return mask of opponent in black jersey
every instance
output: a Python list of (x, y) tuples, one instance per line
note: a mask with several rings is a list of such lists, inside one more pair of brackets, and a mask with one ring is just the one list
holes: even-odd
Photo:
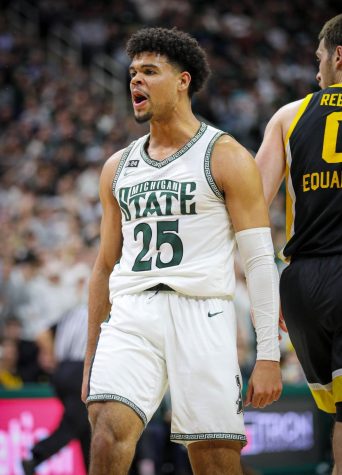
[(334, 474), (342, 475), (342, 259), (342, 14), (327, 21), (319, 35), (320, 44), (316, 53), (319, 63), (317, 79), (322, 90), (281, 108), (272, 118), (267, 126), (264, 139), (256, 159), (262, 174), (265, 196), (270, 205), (284, 177), (286, 178), (286, 231), (287, 243), (283, 251), (284, 259), (291, 263), (282, 273), (280, 285), (281, 302), (283, 313), (289, 333), (313, 395), (319, 408), (327, 412), (336, 414), (333, 442), (335, 465)]
[(342, 254), (342, 220), (340, 214), (342, 210), (342, 125), (342, 84), (337, 84), (309, 96), (304, 101), (304, 106), (297, 115), (293, 130), (289, 133), (286, 148), (286, 159), (288, 167), (287, 184), (287, 192), (291, 199), (291, 205), (288, 209), (287, 223), (289, 240), (284, 250), (284, 257), (289, 258), (304, 256), (321, 256)]

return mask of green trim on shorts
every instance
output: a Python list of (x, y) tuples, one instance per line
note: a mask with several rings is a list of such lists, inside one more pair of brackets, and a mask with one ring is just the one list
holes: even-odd
[(171, 433), (170, 435), (170, 439), (175, 441), (180, 440), (190, 441), (213, 440), (234, 440), (241, 441), (244, 445), (247, 443), (247, 439), (245, 435), (232, 433), (195, 433), (191, 434)]
[(145, 426), (147, 425), (147, 418), (144, 412), (134, 403), (128, 399), (124, 397), (114, 394), (105, 393), (103, 394), (98, 394), (90, 396), (87, 397), (86, 403), (100, 401), (115, 401), (120, 402), (128, 406), (133, 409), (142, 420)]

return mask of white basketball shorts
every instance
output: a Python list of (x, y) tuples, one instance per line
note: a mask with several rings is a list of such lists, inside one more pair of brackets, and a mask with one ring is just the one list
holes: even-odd
[(236, 322), (233, 302), (226, 299), (188, 297), (172, 291), (146, 291), (138, 294), (121, 296), (114, 299), (109, 320), (103, 323), (90, 374), (88, 402), (97, 401), (118, 401), (131, 407), (146, 425), (158, 407), (169, 384), (172, 408), (171, 440), (184, 444), (202, 440), (239, 440), (243, 446), (246, 442), (241, 392), (242, 380), (238, 363), (236, 344)]

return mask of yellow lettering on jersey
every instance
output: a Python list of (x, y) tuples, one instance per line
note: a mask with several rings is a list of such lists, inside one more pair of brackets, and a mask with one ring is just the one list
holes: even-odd
[(342, 163), (342, 152), (337, 152), (336, 147), (339, 132), (340, 124), (342, 120), (342, 112), (337, 112), (333, 112), (328, 115), (326, 119), (326, 123), (325, 127), (323, 144), (322, 155), (323, 160), (329, 163)]
[(320, 103), (321, 106), (342, 106), (342, 94), (338, 93), (334, 93), (332, 94), (323, 94)]
[(314, 191), (318, 189), (337, 188), (342, 189), (342, 172), (335, 171), (331, 172), (327, 171), (309, 173), (302, 176), (302, 182), (303, 192)]
[(319, 174), (317, 173), (312, 173), (311, 176), (311, 189), (315, 191), (316, 190), (319, 188)]
[(320, 175), (320, 186), (322, 189), (329, 188), (330, 174), (329, 170), (328, 172), (321, 172)]
[(331, 106), (336, 106), (337, 104), (336, 105), (338, 94), (334, 93), (335, 94), (331, 94), (329, 102), (330, 107)]
[(306, 174), (304, 175), (303, 176), (303, 191), (306, 192), (310, 190), (309, 182), (310, 174)]
[(329, 100), (330, 94), (323, 94), (322, 98), (321, 99), (320, 105), (330, 105), (328, 104)]
[(332, 179), (331, 181), (330, 188), (332, 188), (336, 186), (338, 188), (342, 187), (341, 186), (341, 183), (340, 185), (338, 174), (336, 170), (335, 172), (334, 170)]

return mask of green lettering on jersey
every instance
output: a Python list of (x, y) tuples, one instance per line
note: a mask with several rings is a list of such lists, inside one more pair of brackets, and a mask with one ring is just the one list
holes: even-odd
[(178, 194), (176, 193), (170, 192), (164, 191), (166, 192), (161, 192), (161, 197), (164, 196), (166, 196), (165, 203), (165, 211), (164, 215), (172, 215), (172, 198), (176, 198), (174, 199), (178, 200)]
[(149, 214), (153, 215), (155, 212), (158, 216), (162, 216), (163, 212), (162, 214), (159, 203), (157, 199), (156, 194), (155, 192), (151, 192), (147, 200), (145, 209), (143, 213), (143, 217), (145, 217)]
[(181, 213), (182, 215), (191, 214), (196, 214), (196, 204), (195, 202), (191, 203), (188, 202), (192, 201), (195, 196), (194, 194), (188, 194), (196, 190), (196, 183), (194, 182), (183, 182), (182, 184), (181, 182), (180, 204)]
[[(131, 187), (118, 188), (118, 200), (123, 215), (126, 221), (130, 221), (135, 210), (135, 219), (137, 219), (151, 215), (166, 216), (177, 214), (187, 215), (196, 214), (195, 192), (196, 186), (196, 182), (185, 182), (181, 183), (170, 180), (161, 180), (157, 181), (148, 181), (137, 184)], [(134, 204), (134, 210), (131, 209)]]
[(119, 204), (126, 221), (130, 221), (131, 220), (131, 216), (127, 202), (130, 191), (130, 188), (120, 188), (119, 191)]
[(129, 201), (130, 205), (133, 201), (134, 204), (136, 213), (135, 218), (137, 219), (141, 217), (140, 212), (141, 211), (140, 204), (139, 202), (140, 198), (145, 198), (145, 193), (137, 195), (136, 195), (130, 198)]

